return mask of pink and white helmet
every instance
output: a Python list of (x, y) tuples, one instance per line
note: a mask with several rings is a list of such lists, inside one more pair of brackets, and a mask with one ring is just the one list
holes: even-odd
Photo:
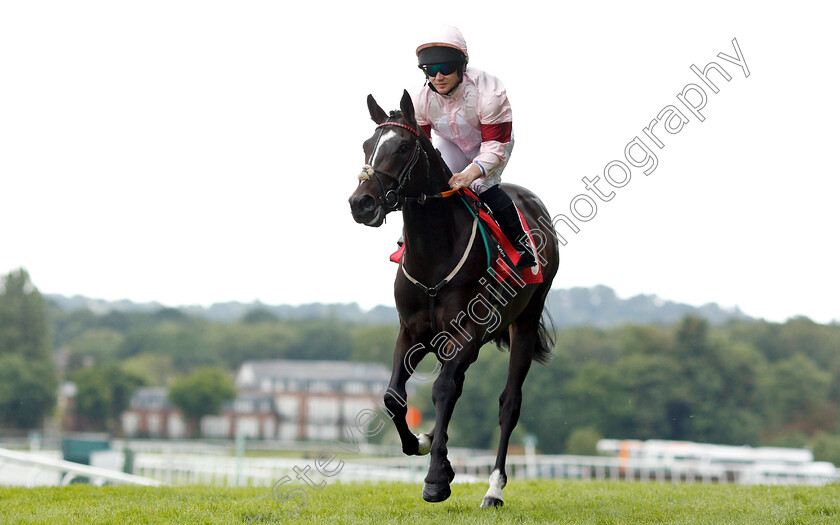
[[(432, 30), (423, 44), (417, 47), (416, 52), (420, 65), (432, 64), (445, 62), (462, 61), (466, 64), (469, 58), (466, 43), (461, 31), (452, 26), (444, 25)], [(452, 50), (460, 52), (460, 55), (451, 51)]]

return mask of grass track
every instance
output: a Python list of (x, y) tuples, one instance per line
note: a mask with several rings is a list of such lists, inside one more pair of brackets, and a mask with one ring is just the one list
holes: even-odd
[[(824, 487), (762, 487), (727, 485), (675, 485), (651, 483), (623, 483), (572, 481), (513, 481), (505, 488), (505, 506), (499, 509), (478, 509), (486, 488), (485, 484), (453, 485), (453, 496), (444, 503), (428, 504), (421, 500), (421, 484), (387, 483), (331, 483), (318, 492), (308, 491), (308, 500), (295, 518), (287, 514), (302, 499), (292, 499), (281, 505), (273, 499), (269, 488), (168, 487), (164, 488), (70, 486), (59, 488), (0, 488), (0, 523), (77, 524), (177, 523), (181, 524), (284, 523), (346, 524), (501, 523), (628, 524), (644, 523), (715, 524), (726, 523), (783, 524), (840, 523), (840, 484)], [(287, 484), (280, 493), (286, 494), (291, 489)]]

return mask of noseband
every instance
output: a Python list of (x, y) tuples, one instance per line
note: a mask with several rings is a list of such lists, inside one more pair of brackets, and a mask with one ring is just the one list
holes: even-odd
[[(380, 189), (380, 202), (385, 209), (392, 212), (400, 207), (400, 201), (410, 200), (416, 200), (422, 204), (427, 197), (423, 194), (419, 197), (406, 197), (403, 193), (405, 186), (411, 179), (411, 174), (422, 152), (426, 165), (426, 174), (427, 180), (429, 173), (429, 158), (420, 143), (420, 133), (410, 126), (399, 122), (387, 121), (376, 126), (379, 132), (373, 151), (376, 151), (382, 136), (382, 128), (389, 126), (394, 126), (409, 130), (415, 137), (412, 154), (397, 176), (388, 172), (366, 164), (359, 175), (360, 181), (369, 180), (372, 176), (377, 182)], [(396, 190), (386, 190), (381, 175), (387, 176), (399, 182)]]

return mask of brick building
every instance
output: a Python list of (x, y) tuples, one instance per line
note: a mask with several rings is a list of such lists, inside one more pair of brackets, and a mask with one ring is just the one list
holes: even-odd
[[(344, 438), (344, 427), (355, 424), (356, 416), (365, 409), (378, 410), (390, 377), (390, 370), (381, 364), (301, 360), (256, 360), (243, 363), (237, 373), (235, 383), (238, 397), (223, 404), (219, 414), (204, 416), (200, 423), (201, 437), (233, 439), (239, 431), (251, 439), (276, 439), (288, 441), (307, 440), (334, 440)], [(132, 396), (129, 407), (121, 416), (122, 430), (126, 437), (178, 438), (187, 437), (187, 424), (180, 411), (168, 402), (166, 387), (145, 387), (137, 390)]]

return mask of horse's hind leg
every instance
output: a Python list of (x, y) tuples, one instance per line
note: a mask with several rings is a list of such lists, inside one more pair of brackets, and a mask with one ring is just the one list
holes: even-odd
[(519, 418), (522, 399), (522, 386), (529, 371), (537, 342), (537, 332), (539, 320), (535, 323), (518, 321), (510, 326), (511, 344), (508, 378), (506, 385), (500, 397), (499, 422), (501, 428), (499, 445), (495, 465), (489, 480), (490, 486), (481, 504), (481, 508), (503, 506), (502, 491), (507, 481), (505, 469), (506, 456), (510, 438)]

